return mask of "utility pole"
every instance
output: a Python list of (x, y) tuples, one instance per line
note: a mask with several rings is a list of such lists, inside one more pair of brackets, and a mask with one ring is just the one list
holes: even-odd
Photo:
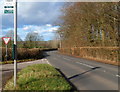
[(14, 0), (14, 87), (16, 87), (17, 81), (17, 0)]

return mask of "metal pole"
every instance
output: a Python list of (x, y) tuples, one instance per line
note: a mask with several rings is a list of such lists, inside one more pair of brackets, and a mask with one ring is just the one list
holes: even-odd
[(17, 0), (15, 0), (14, 4), (15, 2), (14, 11), (14, 87), (16, 87), (17, 81)]
[(7, 60), (7, 44), (6, 46), (6, 62)]

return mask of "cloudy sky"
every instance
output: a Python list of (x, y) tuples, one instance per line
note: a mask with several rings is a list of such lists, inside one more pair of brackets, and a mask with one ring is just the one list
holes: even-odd
[[(60, 10), (64, 3), (60, 2), (19, 2), (18, 5), (18, 35), (22, 38), (20, 39), (24, 40), (26, 35), (28, 34), (26, 33), (33, 32), (38, 33), (44, 37), (44, 40), (52, 40), (54, 37), (56, 30), (58, 30), (59, 26), (55, 25), (55, 23), (60, 21), (59, 18), (60, 15), (62, 14)], [(8, 15), (4, 14), (0, 14), (0, 18), (2, 15), (2, 35), (4, 36), (9, 30), (13, 30), (13, 24), (14, 26), (13, 20), (14, 16), (10, 14)], [(2, 0), (0, 2), (0, 8), (2, 8), (3, 7)]]

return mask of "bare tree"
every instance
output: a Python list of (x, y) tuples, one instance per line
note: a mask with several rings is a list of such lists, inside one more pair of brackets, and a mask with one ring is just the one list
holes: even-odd
[(39, 43), (37, 42), (43, 41), (43, 36), (41, 36), (37, 33), (35, 32), (32, 32), (28, 33), (25, 39), (26, 43), (24, 43), (24, 47), (32, 48), (36, 48), (39, 47)]
[[(5, 37), (11, 37), (12, 42), (14, 39), (14, 34), (13, 30), (9, 30), (6, 34)], [(17, 41), (22, 41), (22, 40), (18, 34), (17, 37)]]
[(74, 3), (70, 4), (71, 5), (66, 4), (66, 5), (62, 10), (63, 14), (61, 17), (61, 18), (63, 21), (62, 25), (61, 23), (60, 26), (60, 31), (58, 32), (61, 36), (62, 33), (62, 39), (64, 39), (63, 44), (61, 44), (65, 46), (66, 47), (72, 47), (89, 46), (117, 46), (118, 40), (118, 27), (119, 13), (118, 15), (119, 10), (118, 8), (119, 6), (117, 2), (115, 3), (95, 3), (87, 3), (78, 2)]

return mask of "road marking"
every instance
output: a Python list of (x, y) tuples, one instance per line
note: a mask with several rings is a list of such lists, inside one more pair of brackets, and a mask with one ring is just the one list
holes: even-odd
[(56, 55), (59, 57), (62, 57), (58, 55)]
[(86, 64), (78, 62), (76, 62), (76, 63), (86, 66), (90, 68), (95, 68), (93, 66)]
[(56, 60), (58, 59), (56, 58), (52, 58)]
[(116, 77), (120, 77), (120, 75), (116, 75)]
[(63, 59), (67, 60), (71, 60), (69, 59), (63, 57)]
[(0, 91), (2, 92), (2, 88), (0, 88)]
[(105, 69), (104, 72), (106, 72)]

